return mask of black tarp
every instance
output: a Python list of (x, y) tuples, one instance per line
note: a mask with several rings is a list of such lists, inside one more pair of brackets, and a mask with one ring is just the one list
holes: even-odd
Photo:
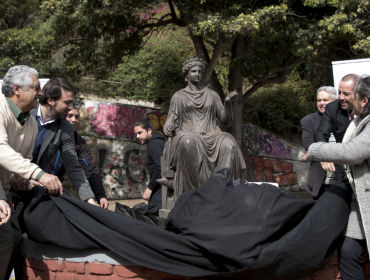
[(333, 185), (317, 202), (308, 201), (267, 184), (260, 185), (244, 183), (235, 184), (230, 180), (213, 174), (199, 189), (185, 192), (179, 199), (169, 216), (166, 230), (86, 203), (66, 195), (55, 197), (47, 195), (43, 189), (34, 188), (35, 195), (24, 214), (29, 238), (34, 241), (74, 249), (89, 249), (98, 248), (107, 249), (139, 265), (176, 275), (203, 277), (213, 277), (253, 279), (296, 279), (309, 275), (324, 266), (333, 254), (338, 240), (347, 224), (349, 209), (347, 188)]

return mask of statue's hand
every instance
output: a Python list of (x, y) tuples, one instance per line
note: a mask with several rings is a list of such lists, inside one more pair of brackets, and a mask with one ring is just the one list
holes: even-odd
[(226, 102), (231, 102), (235, 100), (235, 99), (238, 95), (237, 91), (233, 91), (229, 93), (229, 94), (225, 99)]
[(168, 137), (172, 137), (173, 135), (172, 136), (172, 131), (174, 130), (171, 124), (169, 124), (165, 123), (164, 128), (163, 130), (166, 136)]

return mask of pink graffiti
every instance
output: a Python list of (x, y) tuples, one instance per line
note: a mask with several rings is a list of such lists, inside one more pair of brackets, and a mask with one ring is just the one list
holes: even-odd
[(108, 105), (104, 103), (98, 104), (98, 109), (96, 113), (92, 116), (91, 127), (94, 132), (96, 132), (97, 136), (106, 136), (121, 137), (122, 134), (128, 139), (135, 139), (134, 129), (134, 125), (135, 121), (141, 117), (145, 113), (145, 109), (141, 108), (141, 109), (134, 108), (121, 105)]
[(265, 153), (274, 155), (280, 158), (290, 159), (291, 157), (290, 153), (291, 151), (291, 146), (286, 149), (279, 139), (276, 138), (268, 134), (263, 135), (262, 131), (261, 131), (258, 136), (259, 146), (259, 150), (260, 152), (264, 151)]
[(94, 106), (90, 106), (92, 107), (87, 108), (87, 111), (89, 114), (92, 113), (95, 107)]

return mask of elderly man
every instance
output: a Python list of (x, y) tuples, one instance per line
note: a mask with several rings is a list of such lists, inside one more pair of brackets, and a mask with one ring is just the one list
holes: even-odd
[[(69, 110), (66, 120), (72, 124), (74, 128), (74, 134), (75, 148), (78, 158), (80, 164), (84, 172), (94, 194), (97, 200), (101, 207), (107, 209), (109, 204), (105, 194), (105, 190), (102, 183), (102, 179), (97, 168), (96, 167), (92, 156), (88, 146), (85, 140), (78, 134), (76, 130), (79, 124), (80, 115), (78, 106), (74, 104), (73, 109)], [(62, 159), (58, 157), (54, 164), (53, 174), (59, 176), (57, 177), (62, 178), (66, 172)]]
[[(63, 189), (61, 183), (57, 177), (44, 172), (36, 164), (31, 163), (32, 153), (37, 132), (37, 125), (35, 120), (31, 118), (29, 111), (36, 108), (38, 100), (42, 95), (38, 74), (36, 70), (27, 66), (21, 65), (12, 67), (8, 70), (4, 77), (2, 85), (2, 92), (5, 96), (0, 96), (0, 219), (0, 279), (9, 279), (9, 275), (13, 265), (13, 261), (19, 250), (21, 235), (18, 223), (13, 211), (12, 198), (9, 194), (10, 184), (15, 181), (15, 176), (20, 176), (27, 180), (31, 179), (37, 181), (47, 188), (50, 194), (55, 194), (62, 193)], [(25, 184), (21, 188), (26, 189)]]
[[(304, 147), (307, 151), (309, 147), (314, 141), (314, 136), (319, 126), (321, 118), (325, 111), (326, 105), (337, 99), (337, 92), (335, 88), (330, 86), (320, 87), (317, 91), (317, 112), (308, 115), (301, 119), (302, 133), (302, 141)], [(314, 200), (318, 199), (324, 192), (327, 187), (331, 184), (335, 182), (335, 178), (333, 174), (324, 170), (319, 162), (311, 162), (309, 171), (308, 176), (308, 181), (306, 186), (306, 190), (312, 194)], [(332, 135), (331, 141), (336, 141)], [(306, 157), (302, 159), (306, 159)]]

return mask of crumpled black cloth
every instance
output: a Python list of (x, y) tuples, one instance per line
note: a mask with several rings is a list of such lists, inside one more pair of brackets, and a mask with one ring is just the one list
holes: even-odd
[(146, 223), (152, 225), (157, 226), (162, 228), (166, 228), (167, 220), (158, 216), (147, 214), (143, 214), (140, 210), (144, 208), (147, 204), (145, 203), (141, 203), (137, 204), (132, 208), (126, 205), (121, 204), (117, 202), (116, 201), (115, 213), (118, 213)]
[(323, 267), (333, 255), (338, 240), (346, 226), (349, 212), (348, 190), (339, 186), (333, 186), (315, 203), (300, 198), (267, 184), (259, 185), (241, 183), (233, 185), (232, 181), (216, 174), (211, 176), (199, 189), (185, 192), (179, 199), (169, 216), (167, 230), (91, 205), (66, 195), (55, 197), (49, 196), (41, 189), (35, 190), (35, 195), (24, 215), (29, 237), (33, 241), (74, 249), (83, 249), (98, 248), (107, 249), (139, 265), (176, 275), (186, 276), (255, 279), (297, 279), (309, 275)]

